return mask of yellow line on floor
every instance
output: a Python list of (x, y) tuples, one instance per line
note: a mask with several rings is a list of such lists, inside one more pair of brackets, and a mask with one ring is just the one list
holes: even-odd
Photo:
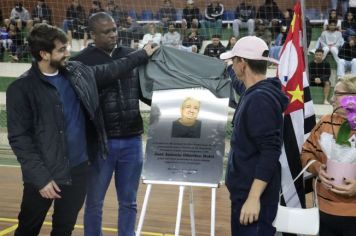
[(18, 225), (16, 225), (18, 224), (14, 225), (1, 231), (0, 232), (0, 236), (3, 236), (13, 232), (14, 231), (15, 231)]
[[(159, 233), (149, 232), (141, 232), (141, 235), (152, 236), (174, 236), (174, 234)], [(3, 236), (14, 231), (17, 227), (17, 224), (4, 230), (0, 231), (0, 236)], [(0, 222), (17, 223), (18, 223), (18, 221), (17, 219), (5, 218), (0, 218)], [(102, 226), (102, 230), (105, 232), (118, 232), (117, 228), (103, 227)], [(82, 229), (85, 227), (82, 225), (75, 225), (75, 228), (78, 229)], [(43, 224), (43, 225), (50, 226), (53, 224), (50, 222), (45, 221)]]

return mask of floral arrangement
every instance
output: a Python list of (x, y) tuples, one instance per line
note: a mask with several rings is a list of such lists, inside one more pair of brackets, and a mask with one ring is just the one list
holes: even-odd
[(346, 96), (341, 99), (340, 98), (340, 103), (341, 107), (339, 108), (344, 108), (346, 112), (347, 118), (345, 122), (344, 121), (340, 127), (338, 134), (336, 138), (336, 142), (337, 144), (351, 146), (351, 142), (350, 144), (349, 139), (351, 132), (351, 130), (356, 130), (356, 96), (352, 95), (348, 96)]

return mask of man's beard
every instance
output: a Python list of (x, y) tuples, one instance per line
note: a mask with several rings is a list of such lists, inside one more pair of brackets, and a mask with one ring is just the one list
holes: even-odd
[(61, 59), (63, 60), (56, 61), (52, 61), (50, 62), (50, 66), (54, 68), (61, 69), (65, 68), (65, 67), (67, 63), (65, 59)]

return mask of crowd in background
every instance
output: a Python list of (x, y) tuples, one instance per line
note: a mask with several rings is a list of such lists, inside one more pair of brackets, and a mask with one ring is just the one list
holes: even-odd
[[(223, 1), (213, 0), (209, 1), (203, 11), (196, 6), (193, 0), (187, 0), (184, 9), (179, 9), (174, 6), (171, 0), (164, 0), (156, 13), (148, 9), (144, 10), (139, 14), (134, 10), (126, 10), (115, 0), (92, 0), (90, 8), (87, 12), (79, 0), (72, 0), (71, 4), (65, 10), (65, 19), (61, 27), (67, 33), (70, 47), (74, 39), (80, 42), (79, 49), (85, 48), (88, 44), (90, 37), (88, 26), (88, 20), (91, 15), (97, 12), (104, 11), (110, 14), (116, 22), (118, 29), (119, 44), (134, 48), (141, 48), (148, 42), (174, 47), (191, 52), (199, 52), (205, 55), (218, 58), (220, 54), (232, 48), (237, 39), (244, 35), (255, 35), (265, 41), (270, 48), (270, 57), (278, 59), (281, 49), (286, 38), (293, 15), (292, 9), (282, 10), (274, 0), (265, 0), (261, 6), (255, 6), (253, 0), (245, 0), (238, 3), (235, 9), (231, 10), (224, 7)], [(338, 1), (332, 0), (330, 4), (331, 9), (328, 18), (324, 20), (323, 31), (312, 53), (319, 48), (323, 50), (323, 62), (328, 53), (332, 54), (337, 66), (337, 76), (339, 77), (345, 74), (346, 69), (356, 72), (356, 64), (353, 60), (355, 53), (353, 49), (356, 26), (354, 1), (339, 1), (343, 4), (337, 5)], [(17, 62), (29, 55), (27, 46), (26, 37), (28, 33), (35, 24), (42, 22), (53, 24), (53, 15), (52, 10), (47, 4), (45, 0), (38, 0), (36, 6), (31, 9), (26, 9), (20, 0), (16, 3), (9, 13), (0, 11), (1, 26), (0, 31), (0, 61), (8, 61)], [(311, 40), (311, 29), (310, 20), (306, 17), (308, 48)], [(223, 30), (226, 26), (226, 21), (228, 26), (232, 25), (232, 30)], [(3, 57), (6, 51), (9, 58)]]

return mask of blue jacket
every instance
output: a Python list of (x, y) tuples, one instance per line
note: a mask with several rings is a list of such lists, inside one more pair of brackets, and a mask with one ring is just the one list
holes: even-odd
[(230, 192), (230, 197), (232, 202), (246, 200), (254, 179), (258, 179), (269, 183), (261, 197), (261, 205), (270, 205), (277, 204), (279, 199), (278, 196), (281, 183), (281, 173), (279, 161), (283, 139), (283, 112), (286, 108), (288, 104), (288, 98), (281, 90), (281, 86), (280, 81), (276, 78), (271, 78), (259, 82), (246, 90), (240, 81), (233, 81), (233, 86), (241, 96), (240, 101), (235, 112), (233, 122), (234, 127), (231, 139), (231, 148), (226, 175), (226, 185)]

